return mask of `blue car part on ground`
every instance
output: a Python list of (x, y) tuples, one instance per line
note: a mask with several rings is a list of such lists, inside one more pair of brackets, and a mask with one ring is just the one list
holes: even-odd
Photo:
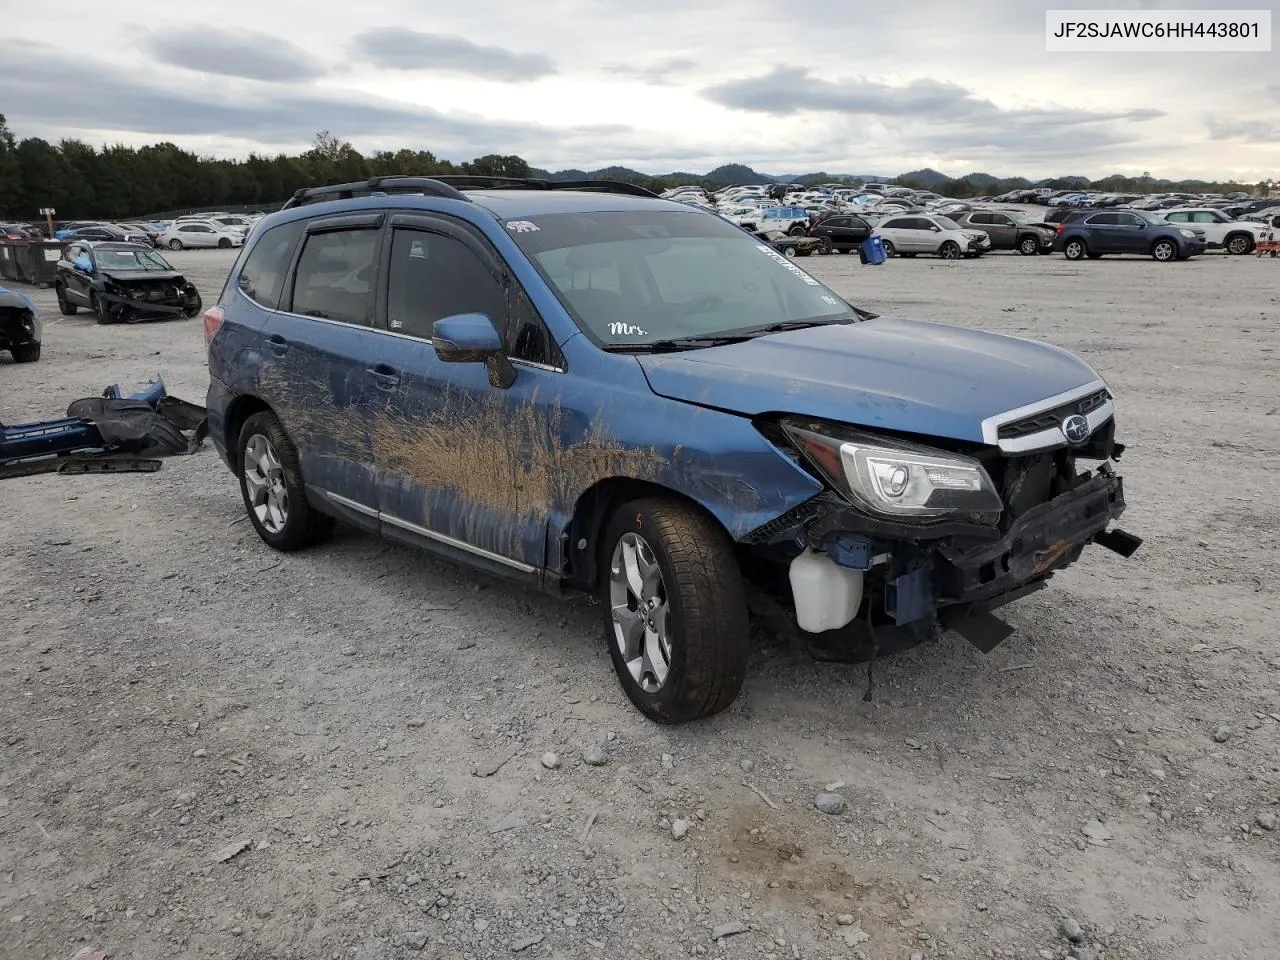
[(861, 311), (771, 247), (716, 216), (626, 185), (459, 177), (391, 178), (305, 190), (258, 225), (204, 321), (209, 353), (208, 429), (223, 460), (238, 475), (247, 512), (262, 540), (279, 550), (300, 549), (321, 538), (335, 518), (561, 595), (598, 594), (613, 663), (628, 695), (649, 717), (671, 723), (714, 713), (731, 703), (746, 673), (748, 609), (826, 658), (866, 660), (956, 630), (986, 651), (1011, 632), (991, 611), (1036, 590), (1095, 543), (1129, 557), (1141, 541), (1110, 526), (1125, 510), (1111, 388), (1082, 359), (1046, 343)]
[(153, 472), (160, 469), (162, 457), (194, 453), (208, 433), (204, 408), (168, 395), (163, 379), (157, 378), (138, 391), (125, 395), (117, 385), (108, 386), (100, 397), (81, 399), (69, 405), (66, 418), (0, 426), (0, 479), (47, 473)]

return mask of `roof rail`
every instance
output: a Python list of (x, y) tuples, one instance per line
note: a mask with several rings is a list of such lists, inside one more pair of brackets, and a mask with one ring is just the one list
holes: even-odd
[(657, 194), (645, 188), (627, 182), (603, 179), (556, 180), (537, 178), (477, 176), (470, 175), (443, 175), (436, 178), (443, 183), (462, 189), (519, 189), (542, 190), (568, 190), (577, 189), (655, 198)]
[(358, 195), (370, 195), (393, 192), (415, 193), (465, 201), (469, 201), (467, 197), (454, 187), (436, 178), (408, 176), (382, 176), (363, 181), (304, 188), (297, 190), (281, 209), (288, 209), (309, 203), (332, 199), (350, 199)]

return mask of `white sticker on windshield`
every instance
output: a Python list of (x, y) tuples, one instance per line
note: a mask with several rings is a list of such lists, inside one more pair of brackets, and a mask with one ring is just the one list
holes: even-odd
[(821, 299), (825, 302), (831, 305), (835, 306), (839, 306), (839, 300), (829, 295), (823, 295)]
[(647, 332), (637, 326), (631, 324), (618, 322), (609, 323), (610, 334), (614, 336), (646, 336)]
[(511, 232), (517, 233), (536, 232), (540, 229), (537, 225), (529, 221), (523, 220), (515, 220), (507, 223), (506, 228)]
[(763, 244), (757, 244), (755, 248), (765, 253), (800, 279), (807, 284), (816, 286), (820, 285), (818, 281), (810, 276), (794, 264), (787, 258), (771, 247)]

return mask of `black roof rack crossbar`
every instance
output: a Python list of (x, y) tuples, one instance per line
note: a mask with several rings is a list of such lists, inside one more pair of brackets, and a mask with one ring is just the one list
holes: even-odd
[(310, 203), (333, 199), (350, 199), (356, 196), (395, 192), (416, 193), (470, 202), (468, 198), (454, 187), (437, 178), (408, 176), (382, 176), (363, 181), (304, 188), (297, 190), (281, 209), (288, 209)]
[(502, 177), (463, 175), (443, 175), (436, 178), (442, 182), (461, 189), (519, 189), (542, 190), (588, 190), (653, 198), (658, 196), (651, 191), (637, 185), (622, 181), (602, 179), (554, 180), (539, 178)]

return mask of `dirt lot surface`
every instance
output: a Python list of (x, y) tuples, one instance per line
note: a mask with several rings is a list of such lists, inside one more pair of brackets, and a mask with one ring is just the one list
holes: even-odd
[[(757, 644), (745, 691), (729, 711), (702, 725), (660, 729), (633, 710), (614, 678), (593, 605), (561, 604), (348, 530), (320, 549), (284, 557), (267, 549), (245, 522), (236, 484), (210, 448), (150, 475), (5, 480), (0, 655), (0, 957), (61, 960), (90, 945), (121, 958), (217, 957), (358, 960), (423, 957), (1062, 958), (1075, 946), (1075, 956), (1161, 960), (1266, 960), (1280, 955), (1280, 650), (1276, 647), (1280, 553), (1276, 474), (1280, 466), (1280, 262), (1213, 254), (1185, 263), (992, 255), (979, 261), (895, 260), (873, 269), (846, 255), (799, 262), (870, 309), (972, 325), (1053, 342), (1083, 354), (1117, 390), (1130, 528), (1147, 542), (1131, 561), (1096, 548), (1045, 591), (1006, 611), (1018, 633), (986, 657), (955, 636), (878, 664), (875, 700), (864, 703), (865, 667), (820, 665), (766, 640)], [(206, 376), (199, 320), (108, 328), (57, 314), (51, 291), (35, 291), (47, 324), (43, 360), (30, 366), (0, 363), (0, 421), (58, 415), (71, 400), (162, 373), (174, 394), (203, 403)], [(232, 259), (218, 251), (174, 255), (212, 303)], [(847, 809), (834, 817), (815, 809), (815, 795), (837, 781)], [(585, 765), (583, 750), (604, 743), (607, 763)]]

